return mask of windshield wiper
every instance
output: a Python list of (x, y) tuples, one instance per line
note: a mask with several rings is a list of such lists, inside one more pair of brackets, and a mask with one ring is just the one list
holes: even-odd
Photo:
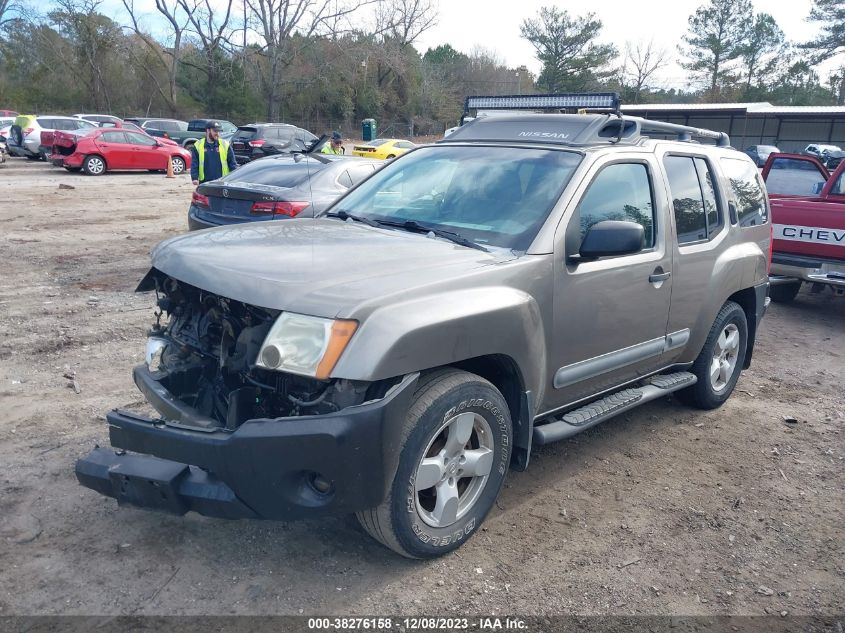
[(459, 233), (429, 226), (418, 222), (414, 220), (396, 221), (388, 220), (375, 220), (379, 225), (390, 226), (401, 228), (412, 231), (431, 233), (437, 236), (451, 241), (460, 245), (472, 248), (486, 252), (490, 252), (485, 247), (470, 240)]
[(345, 221), (347, 220), (351, 220), (363, 223), (371, 227), (380, 228), (380, 224), (369, 218), (352, 214), (344, 210), (338, 210), (340, 211), (326, 213), (324, 217), (331, 217), (340, 219)]

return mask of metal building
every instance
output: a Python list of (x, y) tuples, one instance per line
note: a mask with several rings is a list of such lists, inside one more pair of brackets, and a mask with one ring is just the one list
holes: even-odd
[(775, 106), (767, 102), (750, 103), (676, 104), (655, 104), (623, 105), (622, 109), (625, 114), (725, 132), (730, 136), (732, 146), (742, 150), (753, 145), (775, 145), (782, 151), (801, 151), (810, 143), (832, 144), (845, 148), (845, 106)]

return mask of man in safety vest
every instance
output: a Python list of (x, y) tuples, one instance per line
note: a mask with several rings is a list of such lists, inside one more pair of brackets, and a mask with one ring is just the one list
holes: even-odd
[(336, 131), (333, 131), (331, 137), (330, 142), (322, 147), (321, 152), (323, 154), (342, 155), (346, 152), (342, 144), (342, 137), (340, 133)]
[(237, 168), (235, 157), (229, 142), (219, 138), (220, 131), (222, 127), (218, 121), (210, 120), (205, 125), (205, 138), (199, 139), (191, 148), (192, 159), (191, 170), (192, 183), (196, 185), (225, 176), (231, 171)]

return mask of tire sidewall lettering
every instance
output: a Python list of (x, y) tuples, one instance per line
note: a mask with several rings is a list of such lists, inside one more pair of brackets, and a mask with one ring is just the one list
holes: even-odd
[[(447, 547), (466, 539), (473, 533), (480, 521), (473, 508), (463, 521), (444, 528), (433, 528), (423, 523), (419, 517), (416, 506), (415, 467), (407, 480), (401, 513), (408, 517), (411, 530), (418, 541), (430, 547), (440, 548)], [(447, 409), (441, 418), (438, 427), (454, 416), (467, 411), (476, 412), (486, 418), (497, 438), (496, 449), (498, 458), (494, 470), (498, 475), (495, 482), (488, 479), (487, 485), (494, 485), (498, 491), (508, 467), (510, 456), (510, 424), (499, 405), (486, 398), (468, 398)], [(487, 494), (487, 488), (483, 494)]]

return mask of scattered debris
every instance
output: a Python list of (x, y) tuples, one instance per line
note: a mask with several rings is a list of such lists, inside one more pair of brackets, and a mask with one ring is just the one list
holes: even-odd
[(700, 428), (704, 426), (704, 424), (702, 423), (697, 423), (694, 425), (696, 428)]
[(637, 563), (641, 561), (641, 558), (637, 557), (639, 558), (632, 559), (617, 565), (617, 568), (621, 569)]
[(762, 585), (757, 588), (756, 593), (766, 596), (770, 596), (774, 595), (775, 592), (770, 588)]
[(73, 190), (77, 187), (67, 184), (61, 183), (58, 185), (58, 189), (63, 190)]
[(783, 421), (788, 424), (796, 424), (798, 423), (798, 419), (792, 416), (788, 415), (784, 416), (781, 417), (783, 417)]
[(788, 482), (789, 481), (784, 473), (782, 469), (778, 469), (780, 473), (784, 480)]

